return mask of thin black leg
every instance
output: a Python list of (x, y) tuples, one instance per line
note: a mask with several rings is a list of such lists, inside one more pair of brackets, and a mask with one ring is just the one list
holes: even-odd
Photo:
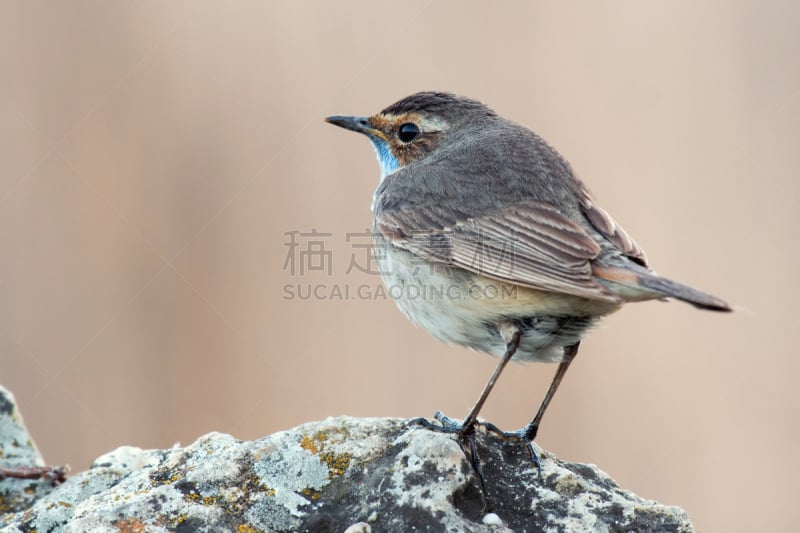
[(484, 388), (475, 404), (466, 417), (461, 423), (446, 416), (440, 412), (435, 413), (435, 417), (442, 425), (435, 425), (423, 418), (412, 419), (410, 423), (421, 425), (434, 431), (449, 433), (457, 433), (459, 437), (459, 444), (467, 459), (470, 463), (479, 481), (484, 501), (486, 500), (486, 486), (481, 463), (477, 451), (475, 428), (478, 415), (503, 370), (519, 348), (521, 333), (517, 327), (508, 325), (503, 330), (504, 339), (507, 339), (506, 350)]
[(472, 428), (474, 434), (474, 426), (479, 413), (503, 370), (516, 352), (519, 346), (521, 334), (517, 328), (511, 335), (511, 337), (506, 346), (506, 351), (500, 360), (489, 380), (486, 384), (478, 400), (462, 423), (462, 433), (466, 431), (468, 428)]
[(517, 438), (521, 440), (526, 444), (531, 460), (537, 467), (537, 471), (541, 476), (541, 464), (531, 443), (536, 437), (540, 423), (546, 410), (555, 394), (567, 370), (578, 351), (579, 343), (564, 347), (564, 357), (557, 370), (546, 394), (533, 420), (526, 426), (520, 430), (508, 432), (500, 430), (496, 425), (488, 422), (483, 422), (482, 425), (488, 430), (505, 437)]
[(501, 358), (493, 373), (484, 388), (479, 398), (465, 419), (461, 423), (445, 415), (438, 410), (435, 414), (435, 419), (441, 422), (441, 426), (433, 424), (425, 418), (414, 418), (409, 423), (421, 425), (431, 430), (448, 433), (458, 433), (464, 435), (470, 433), (474, 433), (474, 427), (479, 413), (500, 375), (505, 367), (516, 352), (519, 346), (521, 335), (519, 329), (515, 329), (510, 334), (505, 353)]
[(522, 431), (521, 437), (526, 441), (530, 442), (534, 440), (537, 434), (539, 426), (545, 412), (556, 392), (566, 372), (577, 353), (580, 342), (564, 347), (564, 357), (557, 370), (546, 394), (534, 418)]
[[(477, 449), (475, 431), (478, 415), (500, 375), (519, 347), (521, 332), (515, 328), (507, 328), (503, 339), (508, 339), (505, 352), (474, 406), (461, 424), (439, 412), (434, 416), (442, 425), (436, 425), (423, 418), (418, 418), (411, 421), (412, 424), (418, 424), (435, 431), (458, 434), (460, 447), (471, 465), (478, 479), (484, 500), (486, 502), (486, 487), (482, 467)], [(542, 419), (572, 361), (577, 354), (580, 342), (564, 347), (564, 356), (557, 370), (533, 420), (522, 429), (511, 432), (504, 432), (493, 424), (487, 422), (479, 423), (489, 430), (505, 437), (512, 437), (523, 441), (527, 447), (531, 460), (541, 475), (541, 464), (531, 443), (536, 437)]]

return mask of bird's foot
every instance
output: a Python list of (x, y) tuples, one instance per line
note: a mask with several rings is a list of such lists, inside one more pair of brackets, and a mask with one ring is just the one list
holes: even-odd
[(481, 492), (484, 502), (484, 507), (488, 508), (487, 501), (487, 493), (484, 475), (482, 465), (478, 454), (475, 429), (477, 424), (476, 422), (466, 425), (457, 420), (444, 415), (441, 411), (437, 411), (433, 417), (440, 423), (436, 424), (424, 418), (416, 418), (411, 420), (408, 424), (418, 425), (433, 431), (438, 432), (458, 435), (458, 442), (467, 460), (471, 466), (479, 482)]
[(541, 463), (532, 444), (538, 428), (529, 426), (515, 431), (503, 431), (494, 424), (487, 422), (478, 422), (478, 424), (486, 428), (486, 430), (496, 434), (505, 439), (514, 439), (519, 441), (524, 444), (529, 454), (531, 462), (536, 465), (538, 477), (541, 477)]
[[(437, 411), (434, 416), (434, 419), (440, 423), (436, 424), (425, 418), (421, 417), (412, 419), (409, 421), (409, 425), (419, 425), (436, 432), (447, 433), (461, 433), (464, 429), (462, 423), (457, 420), (444, 415), (441, 411)], [(474, 426), (472, 431), (474, 432)]]

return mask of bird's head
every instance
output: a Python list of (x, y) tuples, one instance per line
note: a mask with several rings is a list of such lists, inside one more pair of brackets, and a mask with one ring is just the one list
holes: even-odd
[(493, 111), (480, 102), (448, 93), (436, 92), (420, 92), (405, 98), (389, 106), (377, 114), (368, 117), (346, 116), (333, 116), (325, 118), (327, 122), (366, 135), (372, 143), (376, 151), (381, 171), (381, 179), (414, 161), (421, 160), (449, 141), (457, 137), (457, 132), (488, 117), (496, 117)]

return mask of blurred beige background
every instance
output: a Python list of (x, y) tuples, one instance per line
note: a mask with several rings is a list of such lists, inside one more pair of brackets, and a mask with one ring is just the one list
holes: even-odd
[[(545, 420), (538, 442), (564, 459), (596, 463), (626, 487), (652, 499), (683, 506), (702, 531), (788, 531), (795, 523), (798, 465), (800, 353), (796, 345), (800, 207), (800, 4), (789, 2), (642, 2), (632, 1), (506, 3), (494, 10), (481, 2), (333, 3), (2, 2), (0, 15), (0, 382), (13, 390), (47, 461), (83, 469), (98, 455), (116, 446), (166, 447), (217, 430), (248, 440), (307, 421), (335, 415), (414, 417), (442, 410), (456, 417), (465, 415), (496, 362), (486, 356), (442, 345), (406, 321), (392, 303), (380, 298), (336, 299), (331, 287), (377, 291), (378, 278), (348, 267), (365, 253), (346, 235), (367, 229), (379, 169), (367, 140), (322, 123), (327, 114), (370, 114), (414, 91), (436, 88), (473, 96), (540, 133), (564, 154), (606, 207), (644, 247), (657, 271), (725, 297), (742, 309), (732, 316), (704, 313), (678, 303), (632, 305), (610, 318), (586, 342)], [(555, 367), (513, 365), (503, 377), (482, 414), (506, 429), (519, 427), (531, 418)], [(332, 271), (291, 272), (286, 252), (302, 250), (322, 240)], [(328, 298), (288, 299), (285, 286), (320, 287)], [(315, 230), (330, 237), (301, 239), (293, 251), (285, 232)]]

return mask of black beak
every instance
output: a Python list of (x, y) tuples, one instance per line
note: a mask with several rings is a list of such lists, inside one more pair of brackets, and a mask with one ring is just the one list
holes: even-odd
[(370, 134), (375, 130), (370, 126), (366, 117), (340, 116), (331, 116), (324, 119), (329, 123), (346, 129), (364, 134)]

